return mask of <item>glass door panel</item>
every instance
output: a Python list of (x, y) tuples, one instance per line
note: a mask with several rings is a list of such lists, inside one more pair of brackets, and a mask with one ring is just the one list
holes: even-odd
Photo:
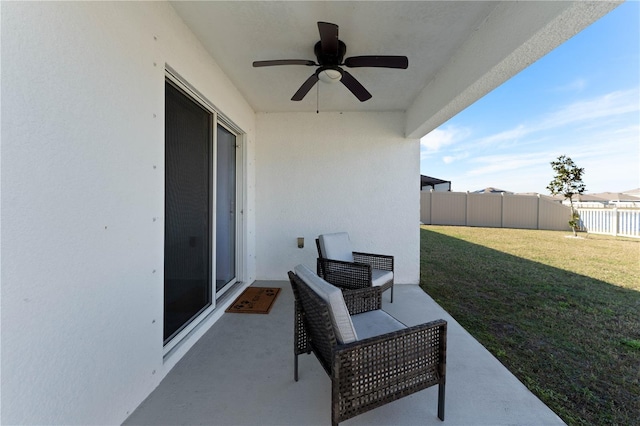
[(217, 132), (216, 163), (217, 168), (216, 177), (216, 291), (219, 292), (236, 280), (236, 168), (236, 135), (231, 132), (221, 125), (217, 125)]
[(212, 131), (213, 115), (168, 81), (165, 85), (165, 180), (164, 307), (164, 344), (170, 340), (212, 303), (211, 262), (211, 226), (212, 220), (211, 209)]

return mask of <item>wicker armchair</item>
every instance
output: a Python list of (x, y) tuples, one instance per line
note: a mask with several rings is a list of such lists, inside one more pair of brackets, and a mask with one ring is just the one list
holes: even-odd
[[(332, 403), (331, 423), (335, 426), (340, 422), (413, 393), (435, 385), (439, 385), (437, 414), (440, 420), (444, 419), (446, 364), (446, 321), (439, 320), (411, 327), (404, 326), (399, 330), (346, 343), (340, 343), (335, 332), (335, 325), (332, 321), (331, 305), (320, 296), (296, 273), (288, 272), (295, 299), (294, 360), (294, 379), (298, 382), (298, 355), (313, 352), (331, 379)], [(381, 310), (381, 287), (343, 291), (344, 301), (354, 322), (358, 315), (374, 312), (395, 319)], [(301, 273), (297, 267), (296, 272)]]
[(351, 250), (349, 237), (346, 232), (320, 235), (316, 240), (316, 245), (318, 253), (317, 270), (318, 275), (335, 286), (347, 289), (353, 289), (380, 286), (383, 292), (391, 288), (390, 301), (393, 302), (394, 267), (394, 257), (390, 255), (356, 252)]

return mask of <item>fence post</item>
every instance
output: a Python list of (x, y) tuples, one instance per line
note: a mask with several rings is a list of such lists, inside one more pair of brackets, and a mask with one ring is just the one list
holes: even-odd
[(618, 208), (616, 204), (613, 209), (612, 227), (612, 231), (614, 236), (618, 236)]
[(469, 199), (469, 191), (466, 191), (465, 204), (465, 226), (469, 226), (468, 223), (468, 219), (470, 206)]
[(501, 192), (501, 228), (504, 228), (504, 199), (505, 193), (503, 192)]
[(429, 224), (433, 224), (433, 206), (434, 202), (433, 197), (434, 188), (432, 188), (429, 193), (429, 209), (430, 207), (429, 216)]
[(537, 210), (536, 225), (536, 229), (540, 230), (540, 210), (541, 206), (540, 205), (541, 195), (539, 194), (537, 194)]

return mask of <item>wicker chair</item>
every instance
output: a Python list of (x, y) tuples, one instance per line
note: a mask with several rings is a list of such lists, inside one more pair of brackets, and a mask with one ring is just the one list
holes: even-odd
[[(440, 420), (444, 419), (446, 364), (446, 321), (439, 320), (411, 327), (404, 326), (399, 330), (342, 344), (337, 338), (331, 312), (332, 307), (306, 283), (297, 267), (295, 272), (288, 273), (295, 298), (294, 358), (294, 379), (298, 382), (298, 355), (313, 352), (331, 379), (331, 423), (335, 426), (340, 422), (413, 393), (435, 385), (439, 385), (437, 414)], [(381, 287), (342, 291), (344, 302), (355, 324), (358, 314), (376, 313), (398, 321), (381, 310)]]
[(383, 292), (391, 288), (390, 301), (393, 302), (394, 267), (394, 257), (390, 255), (356, 252), (351, 250), (349, 238), (346, 232), (320, 235), (316, 240), (316, 245), (318, 253), (317, 270), (318, 275), (335, 286), (347, 289), (353, 289), (380, 286)]

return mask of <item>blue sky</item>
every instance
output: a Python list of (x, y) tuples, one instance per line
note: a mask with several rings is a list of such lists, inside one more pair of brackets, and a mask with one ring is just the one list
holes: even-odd
[(560, 155), (568, 155), (580, 167), (585, 169), (584, 179), (588, 193), (624, 191), (640, 187), (640, 2), (632, 1), (623, 4), (494, 90), (421, 139), (421, 174), (452, 181), (452, 191), (472, 191), (488, 187), (496, 187), (507, 191), (548, 193), (546, 187), (553, 178), (553, 172), (549, 163)]

